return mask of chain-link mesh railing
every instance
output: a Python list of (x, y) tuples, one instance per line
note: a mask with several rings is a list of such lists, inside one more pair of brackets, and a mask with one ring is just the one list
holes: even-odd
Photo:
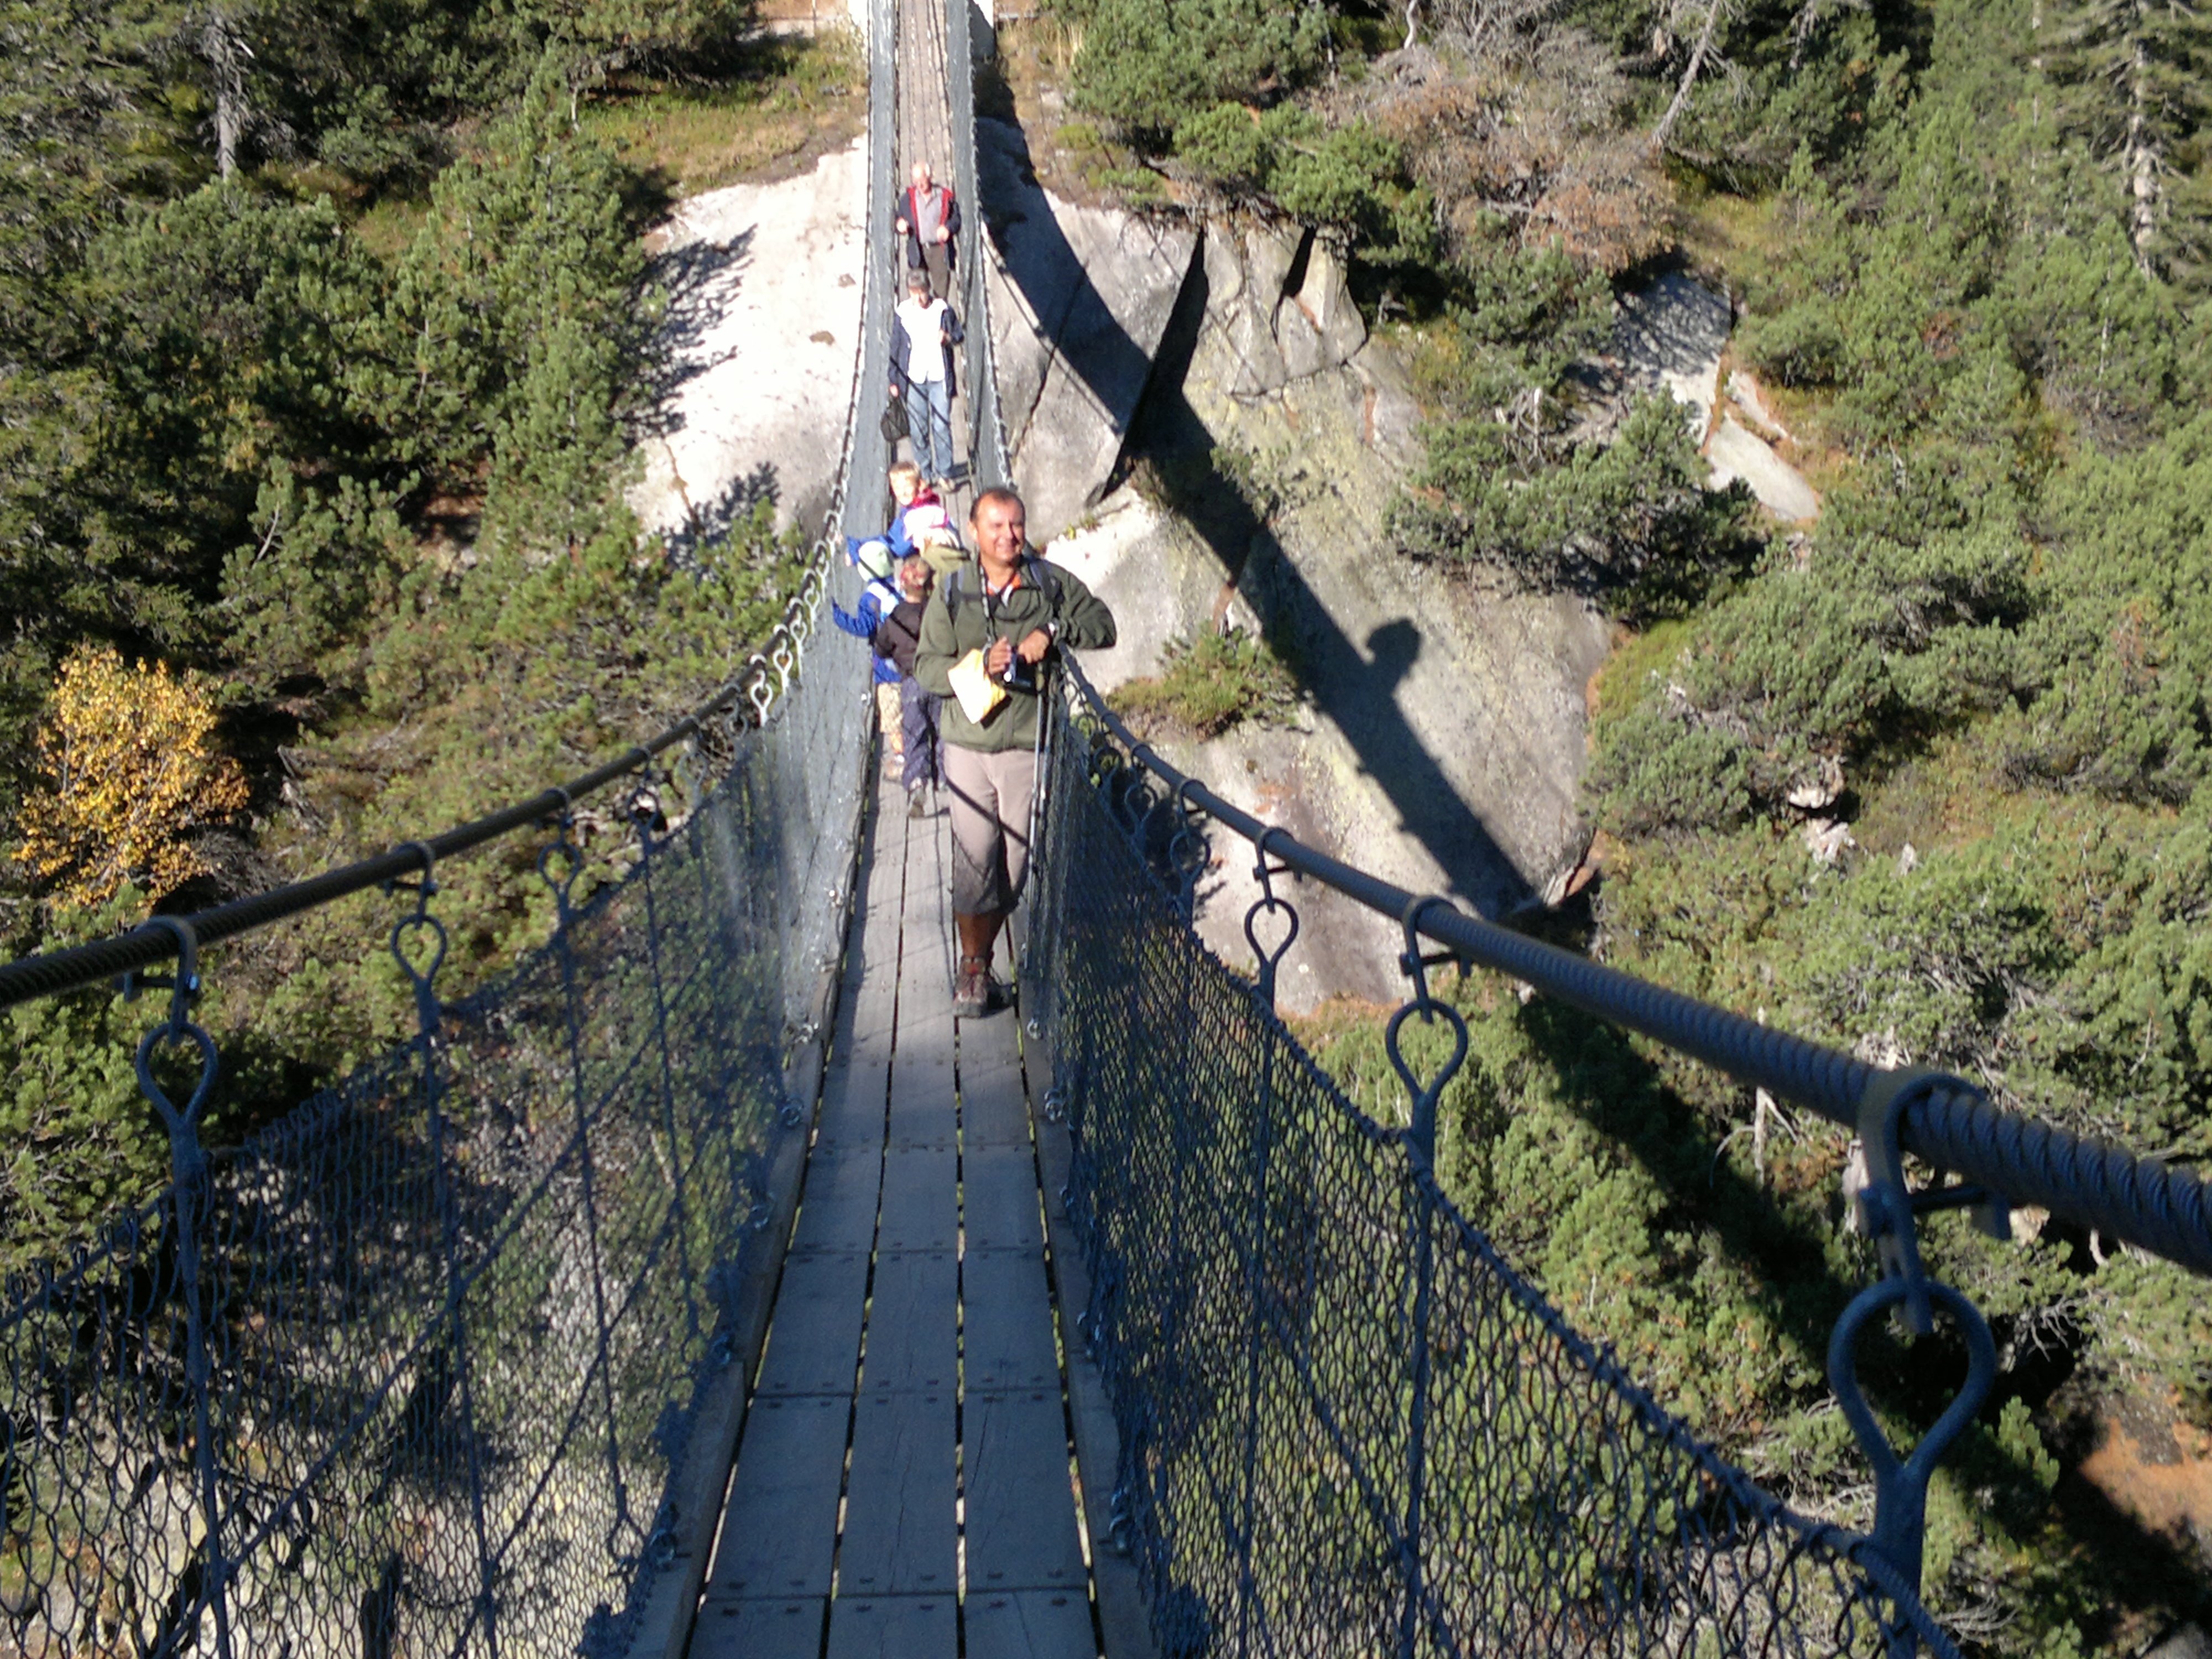
[[(868, 653), (836, 636), (810, 653), (848, 526), (879, 520), (885, 448), (859, 389), (884, 379), (894, 69), (889, 0), (872, 16), (871, 169), (862, 350), (829, 524), (798, 599), (725, 696), (639, 750), (562, 790), (373, 861), (110, 943), (0, 969), (9, 1001), (178, 957), (172, 1008), (140, 1049), (140, 1079), (171, 1133), (173, 1185), (64, 1265), (18, 1278), (0, 1315), (0, 1653), (27, 1656), (560, 1656), (623, 1654), (673, 1536), (671, 1493), (709, 1384), (735, 1358), (738, 1287), (776, 1240), (763, 1231), (779, 1138), (799, 1132), (783, 1067), (819, 1012), (847, 909), (863, 785)], [(390, 945), (416, 989), (416, 1038), (236, 1149), (204, 1149), (198, 1124), (217, 1057), (191, 1012), (198, 945), (414, 869), (422, 876), (397, 912)], [(497, 983), (447, 1005), (434, 860), (526, 826), (540, 815), (557, 925), (551, 941)], [(580, 859), (567, 833), (568, 797), (626, 775), (635, 860), (623, 880), (572, 904)]]
[[(672, 830), (661, 815), (677, 785), (647, 779), (631, 795), (637, 861), (624, 880), (572, 908), (576, 851), (556, 825), (539, 863), (557, 901), (555, 937), (501, 981), (447, 1006), (436, 992), (444, 938), (433, 885), (401, 908), (392, 945), (415, 985), (421, 1031), (414, 1042), (234, 1150), (202, 1152), (196, 1125), (215, 1051), (181, 993), (142, 1053), (142, 1073), (173, 1132), (174, 1185), (64, 1269), (21, 1282), (1, 1320), (0, 1650), (30, 1655), (557, 1655), (623, 1652), (632, 1589), (667, 1540), (665, 1487), (684, 1457), (694, 1400), (730, 1355), (730, 1295), (765, 1236), (767, 1169), (787, 1116), (782, 1064), (837, 944), (860, 801), (865, 653), (831, 646), (799, 670), (822, 592), (818, 569), (798, 626), (778, 644), (774, 667), (791, 690), (765, 727), (715, 732), (723, 775)], [(202, 1081), (189, 1100), (162, 1086), (172, 1048)]]
[[(1702, 1444), (1565, 1321), (1442, 1194), (1401, 1129), (1357, 1110), (1273, 1016), (1268, 966), (1287, 945), (1284, 916), (1255, 918), (1259, 983), (1231, 973), (1188, 927), (1189, 886), (1208, 856), (1193, 822), (1103, 726), (1055, 705), (1024, 999), (1035, 988), (1075, 1148), (1069, 1197), (1094, 1288), (1080, 1326), (1103, 1373), (1121, 1438), (1113, 1528), (1139, 1563), (1163, 1653), (1833, 1655), (1892, 1653), (1908, 1632), (1939, 1654), (1954, 1650), (1889, 1566), (1853, 1535), (1795, 1516)], [(1415, 1123), (1443, 1079), (1413, 1079)]]

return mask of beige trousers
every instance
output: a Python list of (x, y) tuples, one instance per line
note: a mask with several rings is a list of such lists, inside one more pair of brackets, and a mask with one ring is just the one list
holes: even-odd
[(1003, 915), (1012, 911), (1026, 877), (1031, 804), (1036, 785), (1036, 753), (1030, 749), (986, 754), (947, 743), (943, 747), (943, 771), (950, 799), (951, 829), (953, 842), (951, 901), (956, 915)]

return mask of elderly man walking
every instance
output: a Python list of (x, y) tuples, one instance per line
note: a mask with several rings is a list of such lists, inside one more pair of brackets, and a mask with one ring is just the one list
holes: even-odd
[(1113, 614), (1076, 576), (1026, 548), (1024, 505), (1012, 490), (993, 488), (979, 495), (968, 521), (978, 556), (943, 580), (924, 611), (914, 674), (923, 689), (945, 698), (940, 730), (953, 844), (951, 902), (959, 945), (954, 1012), (971, 1018), (1005, 1005), (1005, 991), (990, 972), (997, 939), (1026, 877), (1044, 665), (1056, 649), (1110, 647), (1117, 636)]
[(939, 301), (949, 300), (957, 238), (962, 227), (958, 204), (951, 186), (934, 185), (929, 163), (917, 161), (911, 170), (911, 184), (898, 198), (894, 220), (896, 233), (905, 240), (908, 269), (925, 272), (932, 292)]

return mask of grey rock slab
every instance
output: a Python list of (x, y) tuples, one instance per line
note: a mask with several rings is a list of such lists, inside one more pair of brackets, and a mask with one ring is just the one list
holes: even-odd
[(630, 499), (646, 528), (680, 538), (715, 533), (762, 498), (775, 501), (779, 525), (815, 521), (829, 505), (841, 448), (822, 434), (843, 432), (860, 322), (861, 287), (839, 288), (836, 276), (860, 268), (866, 184), (866, 143), (858, 142), (820, 158), (811, 173), (770, 185), (740, 184), (689, 198), (649, 240), (656, 280), (672, 296), (659, 330), (672, 356), (672, 388), (660, 404), (658, 434), (640, 447), (645, 471)]
[(1746, 483), (1761, 503), (1785, 522), (1803, 522), (1818, 517), (1820, 500), (1808, 480), (1762, 440), (1730, 415), (1723, 416), (1705, 449), (1711, 469), (1710, 488), (1723, 489), (1739, 478)]
[(1693, 428), (1701, 441), (1711, 422), (1718, 386), (1721, 357), (1732, 329), (1733, 312), (1729, 299), (1680, 274), (1673, 272), (1638, 293), (1621, 296), (1615, 320), (1614, 343), (1631, 383), (1650, 389), (1664, 389), (1694, 411)]

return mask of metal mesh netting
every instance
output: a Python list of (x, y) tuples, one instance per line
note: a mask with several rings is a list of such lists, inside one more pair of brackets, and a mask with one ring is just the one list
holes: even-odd
[(1188, 882), (1206, 859), (1199, 832), (1105, 730), (1056, 705), (1024, 998), (1042, 1012), (1075, 1147), (1069, 1197), (1094, 1287), (1083, 1322), (1121, 1434), (1114, 1528), (1138, 1561), (1163, 1651), (1168, 1655), (1529, 1652), (1802, 1655), (1886, 1652), (1908, 1630), (1941, 1655), (1954, 1650), (1891, 1571), (1855, 1535), (1794, 1516), (1697, 1440), (1580, 1336), (1437, 1191), (1400, 1130), (1358, 1113), (1273, 1016), (1265, 991), (1226, 969), (1188, 926)]
[[(664, 1500), (703, 1382), (729, 1360), (728, 1301), (767, 1217), (765, 1179), (786, 1104), (782, 1061), (837, 942), (860, 802), (866, 653), (835, 641), (799, 674), (821, 572), (775, 666), (793, 683), (766, 727), (730, 732), (722, 779), (673, 833), (645, 829), (633, 872), (562, 921), (554, 940), (499, 984), (434, 1014), (435, 1029), (236, 1150), (204, 1156), (183, 1136), (175, 1186), (71, 1265), (23, 1287), (0, 1322), (5, 1442), (0, 1472), (0, 1650), (35, 1656), (191, 1651), (240, 1655), (560, 1654), (623, 1650), (634, 1589), (666, 1539)], [(570, 866), (556, 845), (544, 867), (556, 882)]]

